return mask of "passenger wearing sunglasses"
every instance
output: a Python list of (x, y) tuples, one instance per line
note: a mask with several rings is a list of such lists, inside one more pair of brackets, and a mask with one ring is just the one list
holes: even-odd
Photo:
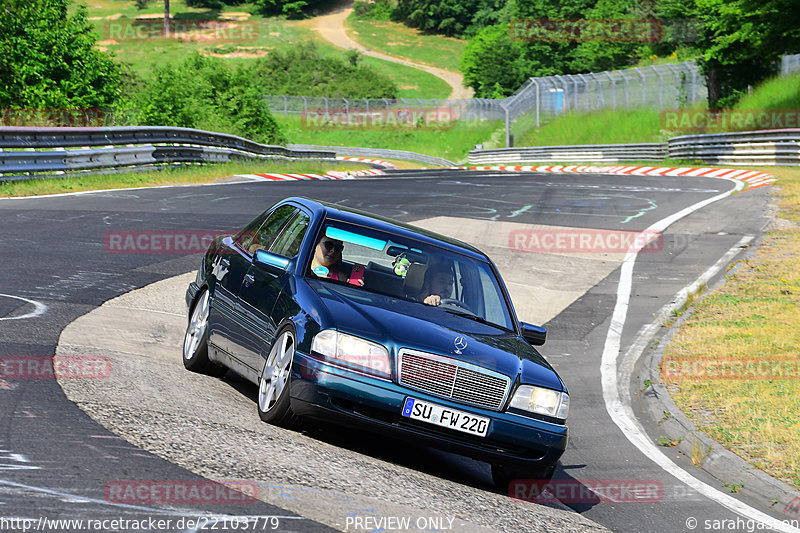
[(311, 264), (311, 270), (318, 277), (348, 282), (354, 285), (363, 286), (363, 265), (353, 265), (348, 275), (347, 268), (342, 262), (342, 252), (344, 248), (342, 241), (325, 236), (323, 236), (318, 243), (315, 249)]

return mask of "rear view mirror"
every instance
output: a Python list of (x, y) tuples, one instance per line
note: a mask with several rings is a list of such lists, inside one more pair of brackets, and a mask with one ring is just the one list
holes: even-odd
[(546, 329), (543, 327), (523, 322), (520, 323), (523, 338), (530, 344), (534, 346), (540, 346), (546, 343)]

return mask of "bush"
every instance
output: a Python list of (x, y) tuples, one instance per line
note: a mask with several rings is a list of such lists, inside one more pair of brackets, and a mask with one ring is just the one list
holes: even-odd
[(204, 57), (196, 53), (179, 65), (162, 67), (156, 70), (154, 76), (134, 98), (139, 111), (138, 123), (142, 125), (154, 125), (196, 128), (235, 134), (261, 143), (279, 144), (287, 142), (262, 96), (263, 92), (246, 67), (233, 71), (221, 59)]
[(368, 67), (359, 65), (359, 54), (351, 54), (346, 61), (337, 58), (323, 57), (312, 43), (306, 43), (283, 52), (277, 51), (257, 61), (252, 74), (264, 94), (316, 96), (348, 98), (396, 98), (398, 89), (389, 78), (376, 72)]

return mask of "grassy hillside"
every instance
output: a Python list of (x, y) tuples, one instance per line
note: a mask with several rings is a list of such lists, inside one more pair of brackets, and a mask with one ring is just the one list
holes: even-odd
[(544, 146), (646, 142), (664, 142), (671, 134), (661, 129), (660, 111), (651, 109), (642, 110), (606, 110), (593, 113), (576, 112), (564, 114), (539, 128), (535, 128), (535, 121), (529, 116), (517, 121), (514, 130), (524, 132), (516, 140), (516, 146)]
[[(633, 110), (607, 110), (591, 113), (580, 112), (563, 114), (539, 128), (535, 128), (535, 116), (531, 114), (519, 118), (514, 124), (512, 130), (516, 135), (516, 146), (539, 146), (622, 143), (631, 142), (662, 142), (673, 136), (700, 132), (671, 131), (666, 129), (662, 111), (655, 109), (637, 109)], [(800, 72), (789, 76), (773, 78), (757, 87), (734, 107), (734, 111), (741, 112), (769, 109), (795, 110), (800, 108)], [(709, 132), (728, 130), (713, 127)], [(703, 112), (701, 108), (696, 108), (692, 111)]]
[(346, 24), (351, 37), (368, 48), (388, 55), (408, 59), (417, 63), (427, 64), (456, 72), (460, 71), (459, 62), (468, 41), (432, 34), (425, 34), (416, 29), (395, 22), (379, 20), (361, 19), (354, 13), (348, 17)]
[[(188, 7), (184, 0), (173, 0), (170, 4), (171, 17), (178, 34), (174, 39), (150, 38), (160, 29), (163, 19), (163, 2), (151, 2), (146, 9), (139, 11), (132, 0), (93, 0), (88, 6), (88, 15), (94, 24), (99, 37), (98, 46), (113, 53), (120, 61), (128, 65), (135, 74), (145, 78), (157, 66), (177, 63), (194, 52), (223, 58), (233, 65), (251, 62), (276, 50), (286, 50), (301, 42), (314, 42), (323, 55), (345, 59), (347, 52), (329, 44), (310, 28), (308, 21), (289, 21), (274, 17), (264, 17), (248, 12), (253, 8), (249, 4), (227, 7), (221, 11)], [(399, 87), (399, 96), (405, 98), (445, 98), (451, 89), (445, 82), (430, 74), (413, 68), (372, 58), (362, 57), (360, 62), (389, 77)], [(212, 21), (213, 25), (197, 30), (205, 21)], [(191, 28), (191, 32), (179, 31)]]
[(778, 109), (795, 110), (800, 109), (800, 73), (795, 73), (788, 76), (774, 78), (760, 85), (750, 94), (741, 99), (734, 108), (738, 110), (767, 109)]

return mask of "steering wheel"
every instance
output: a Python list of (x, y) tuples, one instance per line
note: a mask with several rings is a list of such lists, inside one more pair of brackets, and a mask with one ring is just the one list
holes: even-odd
[(468, 305), (461, 301), (456, 299), (449, 298), (445, 298), (440, 300), (440, 307), (445, 306), (457, 308), (468, 312), (474, 315), (475, 313)]

